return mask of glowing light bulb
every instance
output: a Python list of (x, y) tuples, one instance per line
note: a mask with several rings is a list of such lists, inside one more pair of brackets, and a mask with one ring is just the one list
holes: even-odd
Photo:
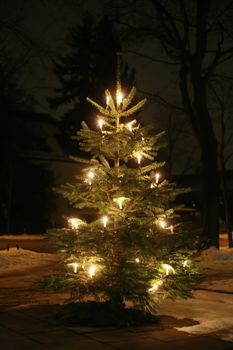
[(77, 262), (74, 262), (71, 264), (73, 268), (73, 272), (76, 273), (77, 273), (78, 266), (79, 266)]
[(170, 265), (168, 264), (162, 264), (162, 266), (165, 270), (165, 274), (168, 275), (171, 273), (172, 274), (176, 273), (175, 272), (174, 268)]
[(96, 269), (95, 265), (91, 265), (88, 270), (88, 273), (91, 278), (95, 275)]
[(88, 173), (88, 177), (91, 179), (95, 178), (94, 177), (94, 172), (90, 171)]
[(139, 153), (137, 155), (137, 159), (139, 166), (141, 163), (142, 155)]
[(88, 182), (91, 186), (92, 183), (93, 178), (94, 180), (95, 175), (93, 171), (89, 171), (87, 174), (88, 180)]
[(106, 216), (103, 216), (102, 219), (104, 228), (106, 228), (107, 224), (109, 220), (110, 219)]
[(117, 199), (118, 205), (120, 210), (121, 208), (122, 210), (123, 204), (123, 198), (121, 197)]
[(157, 185), (159, 182), (160, 175), (161, 174), (157, 173), (155, 175), (155, 181)]
[(161, 281), (162, 280), (155, 282), (153, 286), (147, 290), (150, 292), (152, 292), (158, 290), (159, 286), (160, 286), (164, 283)]
[(130, 123), (129, 122), (126, 126), (131, 133), (132, 131), (132, 124)]
[(120, 106), (123, 101), (123, 93), (122, 95), (121, 91), (117, 91), (117, 105)]
[(161, 227), (161, 228), (165, 229), (166, 227), (166, 222), (164, 220), (160, 220), (159, 224)]
[(107, 108), (109, 106), (109, 102), (110, 98), (109, 96), (106, 96), (106, 102)]
[(98, 125), (101, 131), (102, 131), (104, 122), (103, 119), (99, 119), (98, 121)]
[(78, 223), (79, 219), (75, 218), (70, 218), (69, 217), (68, 222), (73, 230), (77, 230), (78, 228)]
[(139, 263), (141, 261), (139, 260), (141, 259), (137, 258), (135, 259), (136, 263)]

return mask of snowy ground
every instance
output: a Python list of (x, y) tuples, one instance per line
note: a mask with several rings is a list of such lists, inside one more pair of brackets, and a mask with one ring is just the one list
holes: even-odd
[[(204, 269), (206, 277), (204, 282), (193, 292), (194, 298), (185, 300), (181, 299), (174, 301), (166, 301), (161, 307), (157, 313), (161, 315), (168, 315), (178, 319), (187, 318), (200, 322), (198, 324), (187, 327), (178, 328), (178, 330), (197, 334), (204, 334), (215, 333), (219, 338), (233, 342), (233, 249), (224, 248), (223, 250), (219, 251), (214, 248), (210, 248), (203, 253), (199, 263)], [(67, 298), (67, 294), (49, 292), (42, 289), (38, 282), (42, 277), (54, 273), (59, 265), (59, 259), (55, 254), (34, 252), (29, 250), (14, 248), (7, 250), (0, 250), (0, 308), (4, 308), (42, 304), (45, 303), (60, 303)]]

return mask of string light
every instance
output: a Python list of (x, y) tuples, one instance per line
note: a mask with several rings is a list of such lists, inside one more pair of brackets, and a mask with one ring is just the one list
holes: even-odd
[(91, 278), (94, 276), (95, 276), (96, 269), (95, 265), (91, 265), (88, 270), (88, 273)]
[(73, 268), (73, 272), (76, 273), (77, 273), (78, 266), (79, 266), (77, 262), (74, 262), (71, 264)]
[(161, 227), (161, 228), (165, 229), (166, 227), (166, 222), (164, 220), (160, 220), (159, 223), (159, 224)]
[(92, 183), (93, 178), (94, 180), (95, 174), (94, 172), (90, 170), (90, 172), (89, 170), (87, 174), (88, 180), (87, 182), (89, 183), (90, 186)]
[(184, 260), (183, 263), (183, 267), (187, 267), (189, 262), (188, 260)]
[(163, 283), (161, 280), (160, 281), (156, 281), (152, 287), (147, 290), (150, 292), (152, 292), (158, 290), (159, 286), (161, 286)]
[(141, 259), (137, 258), (135, 259), (136, 263), (139, 263), (141, 261), (139, 260)]
[(160, 174), (158, 173), (155, 174), (155, 179), (156, 185), (158, 185), (160, 176)]
[(102, 220), (104, 228), (106, 228), (107, 224), (109, 220), (108, 215), (107, 217), (106, 215), (102, 217)]
[(106, 96), (106, 106), (108, 107), (109, 106), (109, 102), (110, 98), (109, 96)]
[(137, 155), (137, 159), (139, 166), (141, 163), (142, 155), (139, 153)]
[(171, 273), (174, 274), (175, 272), (174, 268), (170, 265), (168, 264), (162, 264), (162, 266), (165, 270), (165, 274), (168, 275)]
[(117, 105), (120, 106), (122, 104), (123, 100), (123, 93), (122, 95), (121, 91), (117, 91), (117, 97), (116, 95), (117, 99)]
[(102, 131), (103, 126), (104, 122), (103, 119), (98, 119), (98, 125), (101, 131)]
[(77, 230), (78, 229), (78, 225), (79, 219), (75, 218), (70, 218), (69, 217), (68, 222), (73, 230)]
[(128, 123), (126, 126), (131, 133), (132, 131), (132, 123)]

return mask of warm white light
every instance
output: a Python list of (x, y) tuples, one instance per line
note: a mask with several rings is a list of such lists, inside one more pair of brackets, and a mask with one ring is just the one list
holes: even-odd
[(155, 175), (155, 180), (156, 184), (158, 184), (160, 176), (159, 172), (158, 174), (157, 172)]
[(107, 224), (109, 220), (110, 219), (106, 216), (103, 216), (102, 219), (104, 228), (106, 228)]
[(78, 266), (79, 266), (77, 262), (74, 262), (70, 265), (72, 265), (74, 273), (77, 273)]
[(117, 200), (119, 208), (120, 209), (122, 209), (123, 205), (123, 198), (121, 197), (120, 196)]
[(88, 270), (88, 273), (91, 278), (95, 275), (96, 268), (95, 265), (91, 265)]
[(108, 95), (106, 98), (106, 104), (108, 107), (110, 98)]
[(73, 230), (77, 230), (78, 229), (78, 225), (79, 219), (75, 218), (70, 218), (69, 217), (68, 222)]
[(175, 272), (174, 268), (170, 265), (168, 264), (162, 264), (162, 266), (165, 270), (165, 274), (168, 275), (171, 273), (174, 274)]
[(188, 260), (185, 260), (183, 263), (183, 267), (187, 267), (188, 265)]
[(117, 95), (117, 105), (119, 106), (123, 101), (123, 95), (120, 90), (119, 92), (118, 90)]
[(87, 178), (88, 177), (90, 181), (89, 180), (89, 184), (91, 184), (91, 180), (93, 180), (95, 176), (94, 172), (93, 171), (89, 171), (87, 174)]
[(98, 119), (98, 125), (101, 130), (102, 130), (104, 122), (103, 119)]
[(139, 260), (141, 259), (137, 258), (135, 259), (136, 263), (139, 263), (141, 261)]
[(159, 286), (160, 286), (164, 283), (161, 281), (157, 281), (157, 283), (156, 281), (152, 287), (147, 290), (150, 292), (152, 292), (158, 290)]
[(142, 155), (139, 153), (137, 155), (137, 159), (139, 166), (141, 163)]
[(126, 126), (131, 133), (132, 131), (132, 124), (130, 123), (129, 122)]
[(174, 228), (172, 224), (170, 227), (171, 234), (172, 233), (174, 233)]
[(166, 227), (166, 222), (164, 220), (160, 220), (159, 224), (161, 227), (161, 228), (165, 229)]

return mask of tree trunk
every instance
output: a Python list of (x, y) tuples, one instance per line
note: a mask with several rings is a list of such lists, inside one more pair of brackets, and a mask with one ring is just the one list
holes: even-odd
[(227, 188), (226, 173), (225, 166), (224, 155), (222, 151), (220, 157), (221, 171), (222, 191), (223, 201), (225, 217), (226, 226), (227, 228), (228, 244), (229, 248), (233, 248), (232, 229), (230, 219), (230, 214), (228, 198), (227, 192), (228, 194)]
[(207, 131), (205, 138), (202, 143), (202, 214), (202, 226), (203, 230), (201, 240), (202, 245), (207, 246), (212, 246), (219, 247), (219, 239), (218, 235), (219, 231), (219, 181), (218, 164), (217, 141), (212, 138)]

